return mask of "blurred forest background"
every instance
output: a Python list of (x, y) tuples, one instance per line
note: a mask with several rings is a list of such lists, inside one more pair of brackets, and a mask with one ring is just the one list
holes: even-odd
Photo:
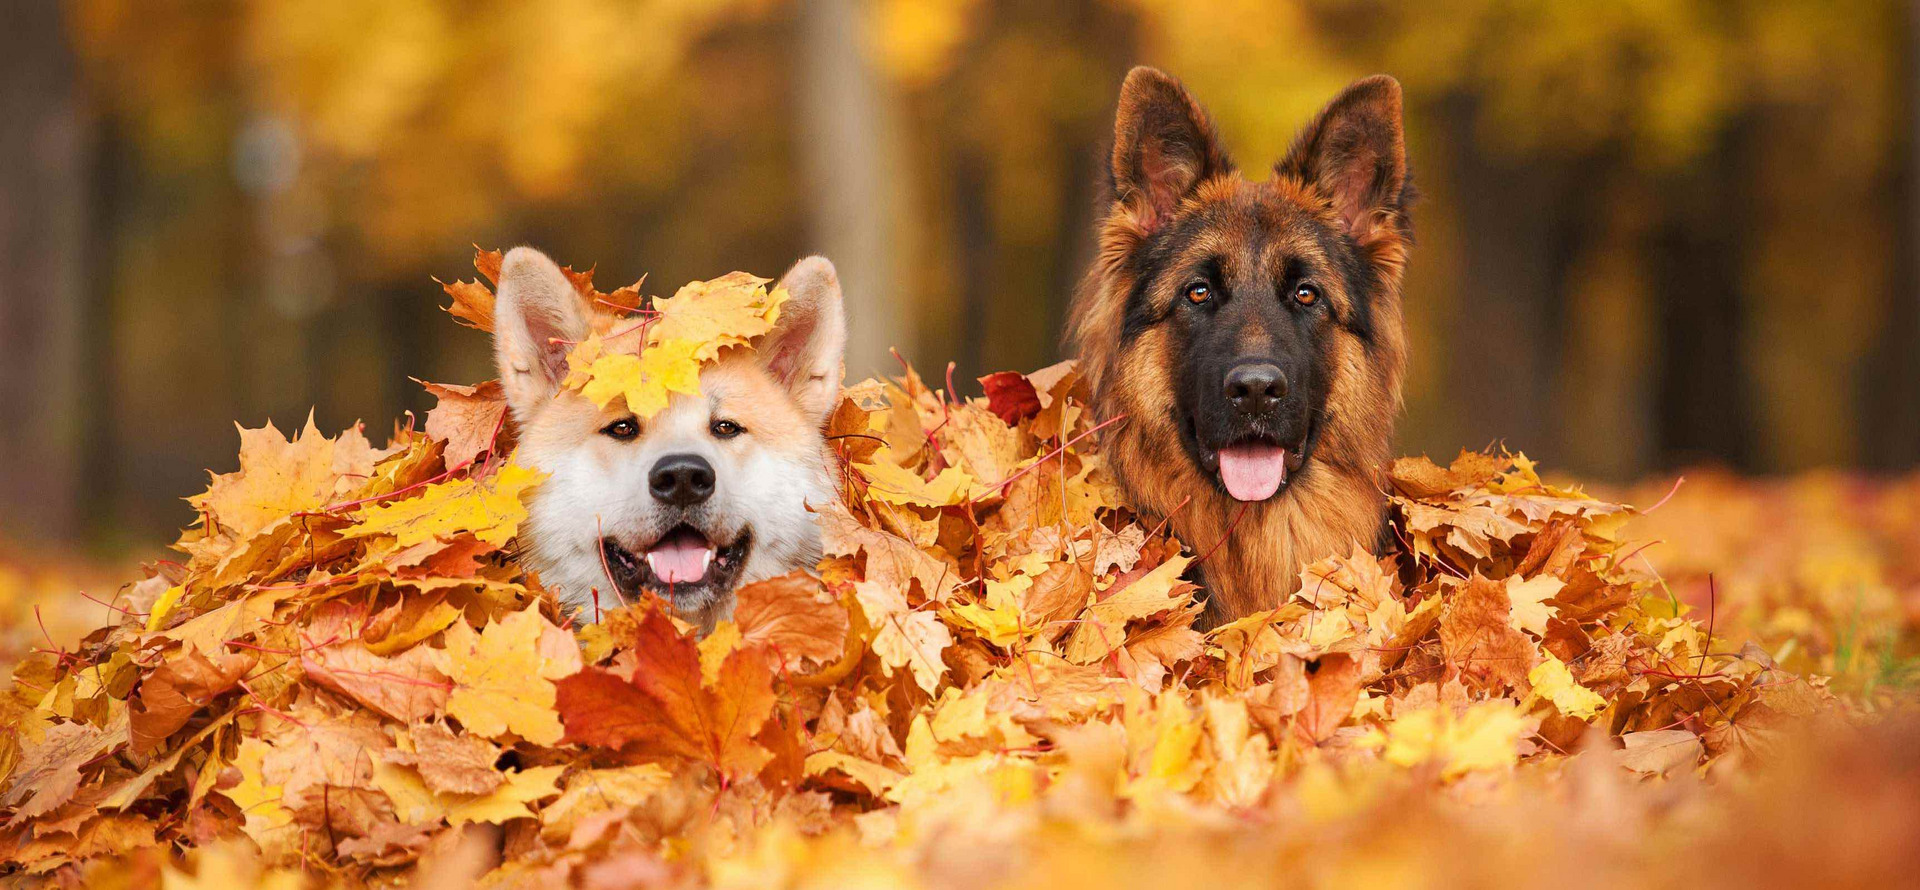
[(180, 499), (234, 464), (233, 421), (298, 426), (312, 407), (325, 430), (365, 419), (373, 432), (432, 403), (408, 377), (467, 383), (490, 376), (487, 338), (448, 321), (434, 278), (472, 277), (471, 247), (533, 243), (616, 284), (649, 274), (649, 294), (739, 268), (771, 276), (808, 251), (832, 256), (850, 294), (856, 376), (891, 369), (890, 344), (928, 372), (957, 361), (956, 379), (1055, 361), (1065, 301), (1088, 259), (1115, 94), (1130, 65), (1153, 63), (1181, 76), (1215, 115), (1243, 169), (1260, 176), (1311, 113), (1351, 79), (1384, 70), (1406, 84), (1411, 159), (1422, 193), (1407, 301), (1415, 348), (1401, 449), (1440, 455), (1501, 439), (1563, 471), (1619, 481), (1704, 461), (1756, 473), (1829, 466), (1905, 469), (1920, 459), (1920, 128), (1920, 18), (1893, 0), (1453, 0), (1395, 4), (1374, 0), (543, 0), (9, 0), (0, 55), (0, 518), (6, 534), (116, 547), (165, 539), (191, 515)]

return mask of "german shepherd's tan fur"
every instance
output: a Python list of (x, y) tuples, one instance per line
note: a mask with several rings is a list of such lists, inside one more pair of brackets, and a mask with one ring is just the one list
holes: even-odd
[[(1112, 165), (1112, 203), (1099, 231), (1099, 257), (1075, 296), (1068, 334), (1104, 416), (1126, 415), (1108, 439), (1108, 455), (1134, 507), (1151, 519), (1165, 517), (1188, 547), (1209, 555), (1201, 567), (1213, 624), (1277, 605), (1298, 586), (1300, 569), (1314, 560), (1376, 543), (1381, 533), (1384, 501), (1380, 482), (1400, 404), (1406, 353), (1400, 287), (1410, 236), (1399, 84), (1382, 75), (1351, 86), (1306, 127), (1268, 181), (1251, 183), (1233, 168), (1204, 112), (1175, 79), (1143, 67), (1128, 76), (1120, 98)], [(1268, 299), (1262, 281), (1281, 281), (1284, 269), (1304, 270), (1292, 280), (1303, 305), (1285, 305), (1313, 327), (1306, 348), (1320, 395), (1303, 408), (1307, 426), (1301, 466), (1277, 493), (1263, 500), (1236, 500), (1208, 470), (1205, 445), (1183, 430), (1182, 370), (1199, 361), (1192, 327), (1183, 328), (1179, 268), (1218, 268), (1222, 292), (1244, 283), (1234, 299)], [(1216, 332), (1215, 350), (1258, 351), (1270, 326), (1256, 319), (1230, 332)]]

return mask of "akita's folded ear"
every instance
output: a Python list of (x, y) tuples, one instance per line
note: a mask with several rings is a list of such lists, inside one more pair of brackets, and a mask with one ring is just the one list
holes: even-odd
[(789, 292), (788, 300), (782, 305), (776, 325), (757, 348), (759, 357), (767, 371), (789, 389), (798, 405), (812, 418), (823, 423), (838, 400), (844, 373), (844, 354), (847, 338), (841, 287), (833, 264), (824, 257), (813, 256), (800, 260), (782, 278), (779, 284)]
[(507, 252), (501, 263), (495, 309), (495, 352), (497, 368), (511, 409), (517, 419), (524, 421), (534, 409), (553, 397), (567, 372), (566, 355), (573, 343), (585, 338), (590, 331), (591, 307), (568, 280), (556, 263), (539, 251), (522, 245)]
[(1402, 122), (1402, 92), (1400, 84), (1390, 76), (1376, 75), (1353, 84), (1332, 102), (1301, 133), (1285, 158), (1276, 165), (1276, 172), (1311, 185), (1333, 202), (1354, 238), (1366, 244), (1379, 235), (1404, 231), (1404, 210), (1408, 198), (1407, 171)]
[(1115, 202), (1128, 208), (1149, 232), (1166, 220), (1183, 197), (1208, 178), (1232, 171), (1233, 165), (1223, 149), (1205, 113), (1176, 79), (1154, 68), (1142, 66), (1132, 69), (1123, 84), (1116, 116), (1112, 168)]

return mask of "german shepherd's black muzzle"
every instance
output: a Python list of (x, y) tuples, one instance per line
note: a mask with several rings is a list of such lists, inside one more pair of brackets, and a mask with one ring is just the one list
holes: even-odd
[(1325, 400), (1318, 382), (1326, 377), (1314, 368), (1317, 314), (1299, 312), (1277, 300), (1270, 289), (1252, 285), (1233, 294), (1224, 284), (1212, 285), (1209, 303), (1191, 306), (1188, 321), (1192, 344), (1187, 363), (1189, 378), (1183, 386), (1190, 452), (1198, 464), (1236, 501), (1263, 501), (1280, 493), (1304, 466), (1310, 450), (1316, 406)]

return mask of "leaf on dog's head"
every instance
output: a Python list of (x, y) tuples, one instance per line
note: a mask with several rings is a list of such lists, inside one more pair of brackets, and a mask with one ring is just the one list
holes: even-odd
[(696, 344), (696, 357), (701, 361), (711, 361), (727, 346), (746, 345), (753, 339), (771, 331), (788, 296), (782, 287), (766, 288), (769, 280), (737, 271), (715, 279), (686, 284), (672, 298), (655, 298), (653, 308), (660, 315), (650, 331), (649, 339), (664, 342), (679, 340)]
[(670, 339), (651, 343), (638, 354), (620, 352), (599, 355), (582, 369), (577, 365), (568, 380), (581, 379), (580, 392), (598, 407), (605, 408), (617, 399), (622, 399), (629, 411), (642, 418), (651, 417), (666, 407), (673, 393), (697, 396), (701, 393), (699, 382), (700, 364), (697, 358), (702, 346), (694, 341)]
[[(788, 293), (781, 287), (767, 288), (768, 280), (738, 271), (719, 278), (687, 284), (673, 298), (655, 298), (649, 319), (628, 323), (622, 331), (603, 331), (576, 344), (567, 356), (570, 370), (563, 385), (576, 389), (603, 410), (618, 398), (640, 418), (650, 417), (665, 408), (674, 393), (699, 396), (699, 374), (704, 363), (714, 362), (727, 347), (745, 347), (772, 330)], [(601, 294), (600, 302), (616, 302)]]

